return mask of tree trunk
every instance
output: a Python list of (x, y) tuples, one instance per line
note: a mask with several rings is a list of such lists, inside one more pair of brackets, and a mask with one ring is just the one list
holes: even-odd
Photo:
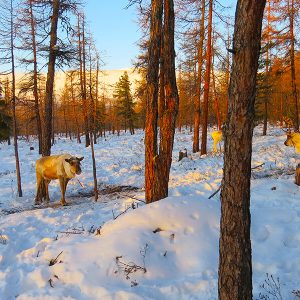
[(159, 200), (155, 197), (157, 188), (154, 183), (156, 174), (155, 173), (157, 161), (157, 132), (158, 110), (158, 92), (159, 70), (159, 64), (161, 49), (161, 40), (163, 5), (162, 0), (151, 0), (151, 13), (150, 36), (148, 55), (147, 86), (146, 114), (145, 135), (145, 196), (147, 203)]
[(165, 82), (164, 63), (164, 59), (163, 55), (164, 51), (164, 39), (162, 34), (161, 39), (160, 61), (159, 78), (159, 90), (158, 109), (158, 124), (160, 128), (162, 125), (162, 118), (164, 113), (165, 107), (166, 98), (165, 97)]
[(296, 168), (295, 177), (295, 184), (299, 186), (300, 186), (300, 164), (298, 164)]
[(33, 56), (33, 88), (34, 102), (34, 107), (37, 125), (37, 131), (39, 147), (39, 154), (42, 154), (42, 129), (40, 112), (39, 107), (40, 107), (39, 103), (38, 86), (38, 74), (37, 59), (37, 55), (36, 34), (36, 26), (35, 17), (34, 19), (32, 4), (33, 6), (33, 0), (29, 0), (29, 9), (31, 25), (32, 46)]
[(52, 126), (52, 121), (53, 115), (52, 117), (53, 105), (53, 96), (55, 73), (55, 64), (57, 52), (56, 46), (57, 40), (57, 29), (59, 14), (60, 4), (60, 0), (53, 0), (52, 7), (53, 10), (51, 20), (50, 41), (49, 56), (47, 77), (46, 86), (45, 104), (44, 121), (43, 127), (44, 129), (42, 137), (43, 137), (42, 150), (42, 156), (49, 156), (51, 153), (51, 148)]
[(208, 114), (208, 108), (209, 92), (210, 84), (211, 62), (211, 55), (212, 39), (211, 35), (212, 31), (212, 22), (213, 4), (213, 0), (209, 0), (209, 9), (208, 30), (207, 44), (206, 61), (206, 66), (204, 84), (204, 100), (203, 104), (202, 123), (202, 129), (201, 150), (201, 155), (206, 154), (207, 152), (207, 136)]
[(219, 105), (219, 101), (216, 89), (215, 75), (214, 70), (214, 60), (213, 58), (212, 69), (212, 76), (213, 86), (214, 100), (216, 115), (217, 120), (217, 124), (218, 130), (221, 130), (221, 123), (222, 125), (220, 109)]
[[(168, 187), (169, 175), (172, 159), (172, 154), (175, 129), (175, 125), (178, 108), (179, 98), (176, 84), (175, 65), (174, 34), (174, 7), (173, 0), (165, 0), (164, 5), (161, 0), (152, 0), (150, 37), (148, 70), (147, 75), (147, 104), (146, 123), (145, 146), (145, 184), (146, 202), (149, 203), (159, 200), (168, 196)], [(158, 107), (158, 84), (159, 63), (161, 52), (162, 20), (163, 8), (164, 7), (164, 45), (163, 50), (164, 72), (164, 89), (165, 101), (163, 114), (161, 117), (160, 142), (159, 153), (157, 153), (157, 129)]]
[[(80, 79), (81, 93), (83, 109), (84, 120), (85, 140), (85, 146), (87, 147), (90, 145), (89, 132), (88, 116), (87, 113), (88, 110), (86, 86), (86, 67), (85, 46), (85, 23), (84, 16), (82, 16), (83, 20), (82, 21), (82, 32), (80, 32), (81, 28), (80, 21), (81, 14), (79, 14), (78, 17), (78, 51), (80, 67)], [(81, 41), (81, 37), (82, 35), (82, 39)]]
[(12, 80), (12, 108), (13, 126), (14, 148), (16, 167), (17, 182), (18, 196), (22, 198), (22, 189), (21, 182), (20, 165), (19, 161), (18, 142), (17, 127), (16, 112), (16, 86), (15, 71), (14, 50), (14, 26), (13, 19), (14, 21), (13, 10), (13, 1), (11, 0), (10, 3), (10, 24), (11, 28), (10, 37), (11, 54)]
[(270, 85), (269, 78), (269, 64), (270, 60), (269, 56), (270, 46), (270, 33), (269, 31), (270, 25), (271, 11), (270, 0), (268, 1), (267, 18), (267, 30), (266, 34), (267, 36), (266, 55), (266, 79), (267, 93), (265, 94), (264, 101), (264, 113), (263, 132), (263, 136), (266, 136), (267, 132), (268, 115), (268, 111), (269, 91), (269, 83)]
[(97, 52), (96, 59), (97, 57), (96, 68), (96, 95), (95, 104), (94, 113), (95, 111), (94, 120), (94, 126), (93, 130), (94, 132), (94, 144), (98, 143), (97, 142), (97, 130), (98, 120), (97, 116), (99, 108), (99, 64), (99, 56)]
[[(230, 53), (231, 52), (227, 51), (226, 61), (225, 66), (226, 64), (225, 79), (226, 91), (228, 91), (229, 87), (230, 75)], [(228, 103), (229, 101), (228, 96), (228, 92), (227, 92), (226, 92), (225, 117), (224, 119), (227, 119), (228, 111)], [(231, 45), (230, 31), (228, 27), (228, 33), (227, 38), (228, 36), (227, 45), (227, 49), (230, 49)]]
[(201, 7), (201, 11), (200, 32), (200, 37), (198, 49), (198, 57), (197, 62), (198, 68), (197, 75), (196, 94), (194, 98), (194, 127), (193, 148), (193, 153), (199, 152), (199, 140), (200, 120), (201, 110), (200, 106), (201, 100), (201, 79), (202, 75), (203, 55), (203, 47), (205, 35), (205, 0), (202, 0)]
[(295, 11), (294, 0), (291, 0), (291, 4), (289, 0), (288, 0), (288, 4), (290, 27), (290, 41), (291, 39), (290, 54), (291, 74), (292, 95), (294, 102), (295, 107), (294, 118), (294, 127), (295, 131), (299, 131), (299, 113), (298, 105), (297, 88), (296, 83), (295, 62), (295, 44), (294, 23), (294, 19)]
[(174, 35), (174, 5), (173, 0), (165, 0), (164, 5), (164, 40), (163, 59), (164, 63), (165, 105), (163, 115), (161, 119), (160, 138), (160, 142), (157, 169), (158, 172), (154, 184), (158, 185), (157, 194), (153, 197), (161, 199), (168, 196), (168, 186), (170, 169), (172, 161), (172, 154), (176, 123), (176, 119), (178, 112), (179, 100), (177, 87), (176, 83), (175, 64)]
[(96, 202), (98, 199), (98, 187), (97, 182), (96, 165), (94, 149), (94, 146), (92, 133), (90, 133), (91, 150), (92, 156), (93, 172), (94, 188), (94, 198)]
[(77, 142), (80, 143), (81, 143), (80, 134), (78, 119), (78, 112), (75, 108), (75, 97), (74, 88), (73, 77), (75, 73), (76, 72), (71, 71), (70, 75), (71, 93), (72, 105), (74, 118), (75, 118), (76, 131), (77, 137)]
[(251, 251), (250, 228), (251, 219), (250, 214), (250, 183), (251, 169), (252, 139), (254, 123), (254, 110), (256, 79), (260, 46), (262, 19), (266, 0), (239, 0), (236, 9), (233, 49), (233, 63), (229, 91), (229, 111), (226, 124), (225, 133), (224, 168), (224, 172), (221, 193), (221, 212), (219, 260), (219, 278), (218, 287), (219, 299), (242, 300), (252, 300), (252, 264)]

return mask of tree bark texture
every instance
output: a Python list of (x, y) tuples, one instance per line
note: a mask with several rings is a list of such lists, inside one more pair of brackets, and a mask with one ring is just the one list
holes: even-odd
[(224, 172), (221, 193), (221, 212), (219, 260), (219, 279), (218, 286), (219, 300), (230, 299), (248, 300), (252, 299), (252, 261), (250, 233), (251, 218), (250, 213), (250, 183), (251, 169), (252, 139), (254, 123), (254, 110), (256, 77), (260, 47), (262, 20), (266, 0), (239, 0), (236, 9), (233, 48), (233, 63), (230, 81), (229, 94), (229, 109), (225, 131)]
[(267, 135), (268, 113), (268, 109), (269, 93), (269, 83), (270, 85), (269, 78), (270, 76), (269, 71), (269, 67), (270, 57), (269, 59), (270, 53), (270, 31), (270, 27), (271, 7), (271, 3), (272, 2), (268, 1), (267, 16), (267, 29), (266, 36), (267, 34), (266, 54), (266, 71), (265, 69), (266, 75), (266, 83), (268, 91), (265, 96), (264, 103), (264, 109), (263, 128), (263, 136)]
[(213, 0), (209, 0), (209, 8), (208, 29), (207, 43), (206, 60), (206, 65), (204, 83), (204, 100), (203, 104), (202, 123), (202, 127), (201, 148), (201, 155), (206, 154), (207, 152), (207, 131), (208, 115), (208, 111), (209, 91), (210, 85), (211, 63), (211, 57), (212, 49), (211, 51), (212, 43), (212, 22), (213, 4)]
[(154, 184), (158, 148), (157, 150), (157, 132), (158, 110), (158, 93), (159, 69), (161, 46), (162, 19), (163, 9), (163, 4), (162, 0), (152, 0), (151, 5), (151, 14), (150, 35), (149, 48), (148, 52), (149, 54), (147, 76), (147, 88), (146, 111), (145, 141), (145, 193), (146, 201), (149, 202), (155, 201), (154, 195), (156, 194), (156, 187)]
[(298, 164), (296, 168), (295, 175), (295, 184), (299, 186), (300, 186), (300, 164)]
[(168, 186), (170, 169), (172, 161), (172, 154), (175, 131), (176, 123), (176, 119), (178, 112), (179, 100), (177, 86), (176, 82), (175, 63), (174, 36), (174, 5), (173, 0), (165, 0), (164, 3), (164, 49), (163, 53), (164, 67), (164, 77), (165, 102), (163, 114), (161, 119), (160, 134), (160, 139), (159, 154), (157, 162), (158, 162), (158, 173), (156, 177), (156, 184), (158, 188), (156, 197), (160, 199), (164, 198), (168, 196)]
[(96, 202), (98, 199), (98, 190), (97, 177), (97, 173), (96, 164), (94, 148), (93, 134), (94, 133), (90, 132), (90, 137), (92, 158), (93, 172), (94, 190), (94, 198)]
[(297, 132), (299, 129), (299, 111), (296, 81), (295, 62), (295, 44), (294, 23), (294, 14), (295, 16), (294, 8), (295, 10), (294, 0), (288, 0), (289, 9), (290, 33), (290, 44), (291, 42), (290, 49), (290, 54), (291, 74), (292, 95), (294, 102), (295, 107), (294, 118), (294, 128)]
[[(148, 67), (147, 76), (147, 106), (146, 119), (145, 142), (145, 184), (146, 202), (149, 203), (159, 200), (168, 196), (168, 189), (169, 175), (172, 159), (172, 154), (175, 129), (175, 125), (179, 101), (178, 92), (176, 83), (175, 66), (174, 33), (174, 5), (173, 0), (153, 0), (151, 10), (151, 20)], [(160, 134), (159, 153), (157, 140), (158, 138), (158, 86), (160, 59), (163, 59), (163, 70), (164, 78), (160, 82), (164, 83), (163, 89), (164, 97), (163, 109), (160, 121)], [(162, 30), (162, 18), (164, 10), (164, 30)], [(164, 47), (161, 53), (161, 42), (162, 36)]]
[(32, 48), (33, 54), (33, 87), (34, 103), (34, 107), (36, 119), (37, 127), (37, 131), (39, 147), (39, 154), (42, 154), (42, 129), (40, 111), (39, 97), (38, 90), (38, 73), (37, 58), (37, 54), (36, 33), (36, 22), (33, 13), (33, 0), (29, 0), (29, 9), (31, 25)]
[[(85, 52), (85, 36), (84, 32), (85, 30), (84, 21), (85, 23), (84, 17), (80, 14), (78, 14), (78, 52), (80, 68), (80, 79), (81, 95), (83, 110), (84, 121), (85, 141), (85, 145), (87, 148), (90, 144), (88, 117), (87, 113), (88, 109), (87, 99), (86, 84), (86, 70), (85, 68), (86, 64), (85, 59), (86, 61)], [(81, 18), (83, 19), (82, 22), (82, 29), (81, 26)]]
[(16, 86), (15, 67), (14, 48), (15, 50), (14, 41), (14, 26), (13, 1), (11, 0), (10, 3), (10, 24), (11, 28), (10, 37), (11, 55), (12, 87), (12, 109), (13, 125), (14, 147), (16, 166), (17, 183), (18, 195), (20, 197), (22, 197), (22, 189), (21, 180), (20, 165), (19, 161), (18, 142), (17, 127), (16, 112)]
[(200, 37), (198, 49), (198, 55), (197, 64), (198, 66), (197, 75), (196, 94), (194, 98), (194, 126), (193, 147), (193, 153), (199, 152), (199, 140), (200, 120), (201, 110), (200, 106), (201, 94), (201, 82), (202, 76), (203, 54), (203, 49), (205, 34), (205, 0), (201, 0), (201, 11), (200, 32)]
[(53, 93), (54, 87), (55, 69), (55, 65), (57, 53), (56, 49), (57, 45), (56, 46), (57, 40), (57, 29), (59, 14), (60, 4), (60, 0), (53, 0), (52, 7), (51, 27), (50, 34), (50, 41), (49, 56), (47, 76), (46, 84), (45, 107), (43, 127), (44, 129), (42, 136), (43, 137), (42, 150), (42, 156), (49, 156), (51, 153), (52, 123), (53, 115), (52, 116), (53, 108)]

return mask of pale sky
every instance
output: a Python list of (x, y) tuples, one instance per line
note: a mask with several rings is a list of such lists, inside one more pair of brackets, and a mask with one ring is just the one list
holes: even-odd
[(128, 68), (132, 66), (131, 60), (137, 56), (139, 50), (136, 44), (138, 41), (140, 36), (139, 27), (136, 21), (137, 20), (136, 9), (134, 6), (127, 9), (124, 8), (128, 2), (127, 0), (86, 0), (85, 9), (86, 15), (98, 49), (102, 54), (102, 58), (106, 64), (102, 69), (119, 69)]

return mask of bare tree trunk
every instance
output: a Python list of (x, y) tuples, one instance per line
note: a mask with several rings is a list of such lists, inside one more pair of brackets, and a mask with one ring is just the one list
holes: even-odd
[(35, 104), (34, 105), (36, 119), (37, 125), (37, 131), (39, 147), (39, 154), (42, 154), (42, 129), (40, 112), (39, 108), (40, 106), (39, 102), (38, 87), (38, 76), (37, 59), (37, 55), (36, 34), (36, 26), (35, 17), (34, 19), (32, 4), (33, 6), (33, 0), (29, 0), (29, 9), (31, 25), (32, 46), (33, 56), (33, 92)]
[[(160, 59), (159, 78), (159, 89), (158, 108), (158, 124), (161, 129), (162, 125), (162, 119), (164, 114), (166, 98), (165, 95), (165, 86), (164, 59), (163, 55), (164, 51), (164, 39), (162, 34), (161, 38), (160, 55)], [(162, 28), (162, 32), (164, 29), (165, 28)]]
[(18, 142), (17, 128), (16, 111), (16, 87), (15, 70), (14, 49), (14, 22), (13, 24), (14, 16), (13, 1), (11, 0), (10, 3), (10, 24), (11, 28), (10, 33), (10, 37), (11, 57), (12, 79), (12, 109), (13, 125), (14, 147), (16, 166), (17, 183), (18, 195), (20, 197), (22, 197), (22, 187), (21, 182), (20, 165), (19, 161)]
[[(214, 59), (213, 57), (212, 68), (212, 79), (213, 83), (214, 99), (215, 109), (216, 113), (217, 121), (218, 130), (221, 130), (221, 115), (219, 105), (219, 101), (216, 88), (215, 76), (214, 69)], [(214, 55), (213, 56), (214, 58)]]
[[(85, 23), (84, 16), (79, 13), (78, 18), (78, 40), (79, 54), (80, 72), (80, 76), (81, 92), (83, 108), (84, 119), (85, 139), (85, 145), (87, 148), (90, 144), (89, 135), (89, 128), (87, 112), (88, 108), (87, 107), (87, 102), (86, 81), (86, 67), (85, 46)], [(80, 32), (81, 28), (80, 21), (80, 17), (82, 16), (82, 32)], [(81, 41), (81, 37), (82, 35), (82, 39)]]
[(283, 125), (283, 96), (281, 93), (280, 98), (280, 126), (282, 129)]
[[(227, 51), (226, 64), (225, 83), (226, 81), (226, 92), (229, 88), (230, 74), (230, 55), (229, 51)], [(226, 93), (226, 100), (225, 115), (225, 119), (227, 118), (228, 112), (228, 103), (229, 101), (228, 96), (228, 92), (227, 91)], [(227, 45), (227, 49), (230, 49), (231, 45), (231, 43), (230, 32), (228, 28), (228, 36)]]
[(60, 4), (60, 0), (53, 0), (52, 7), (53, 10), (51, 19), (50, 40), (49, 56), (47, 77), (46, 86), (45, 104), (44, 121), (43, 127), (44, 129), (42, 137), (43, 137), (42, 150), (42, 156), (49, 156), (51, 153), (51, 146), (52, 128), (52, 124), (53, 96), (54, 85), (55, 71), (56, 52), (57, 34), (57, 29), (59, 14)]
[(96, 202), (98, 199), (98, 187), (97, 182), (96, 165), (94, 149), (94, 146), (92, 133), (90, 133), (90, 137), (92, 157), (93, 171), (94, 188), (94, 197)]
[[(91, 120), (90, 125), (90, 132), (95, 132), (95, 103), (93, 95), (93, 86), (92, 67), (92, 61), (91, 46), (89, 45), (89, 85), (90, 103), (89, 107), (88, 114), (89, 115)], [(94, 136), (90, 134), (90, 137)]]
[(163, 6), (162, 0), (151, 0), (151, 14), (150, 37), (148, 55), (149, 57), (147, 75), (147, 91), (146, 114), (145, 137), (145, 195), (147, 203), (160, 200), (156, 198), (156, 190), (157, 188), (154, 183), (156, 174), (155, 173), (157, 161), (157, 132), (158, 110), (158, 96), (159, 64), (161, 49), (162, 22)]
[(291, 76), (292, 94), (294, 102), (295, 107), (294, 118), (294, 128), (297, 132), (299, 129), (299, 111), (298, 104), (297, 89), (296, 82), (295, 61), (295, 42), (294, 25), (294, 21), (295, 9), (294, 0), (288, 0), (288, 9), (290, 25), (290, 39), (291, 43), (290, 48), (290, 56), (291, 72)]
[(68, 127), (67, 122), (66, 111), (66, 107), (65, 105), (67, 104), (63, 103), (63, 115), (64, 119), (65, 131), (65, 136), (67, 139), (68, 135)]
[[(147, 89), (147, 110), (146, 117), (145, 156), (146, 165), (145, 170), (145, 190), (147, 203), (153, 202), (159, 200), (168, 196), (168, 189), (169, 175), (172, 159), (172, 155), (176, 118), (178, 111), (179, 100), (176, 82), (175, 67), (174, 32), (174, 5), (173, 0), (165, 0), (163, 5), (162, 0), (152, 0), (151, 21), (148, 70), (147, 77), (148, 84)], [(163, 51), (164, 71), (164, 89), (165, 101), (163, 114), (161, 117), (160, 140), (159, 155), (157, 152), (157, 133), (158, 99), (158, 88), (157, 84), (158, 80), (159, 62), (161, 51), (161, 40), (162, 32), (161, 28), (163, 7), (164, 9), (164, 43)]]
[(93, 127), (94, 133), (94, 144), (98, 143), (97, 142), (97, 126), (98, 120), (97, 116), (99, 107), (99, 55), (97, 52), (96, 59), (97, 59), (96, 66), (96, 95), (95, 104), (94, 113), (95, 111), (94, 120), (94, 129)]
[(75, 72), (72, 71), (70, 75), (71, 93), (72, 103), (73, 113), (75, 120), (77, 136), (77, 142), (80, 143), (81, 143), (80, 134), (78, 119), (78, 113), (76, 109), (75, 108), (75, 101), (74, 88), (73, 77), (75, 73)]
[(200, 120), (201, 110), (200, 106), (201, 96), (201, 79), (202, 75), (203, 55), (203, 49), (205, 34), (205, 0), (201, 0), (201, 11), (200, 32), (200, 39), (198, 49), (198, 59), (197, 63), (198, 67), (197, 75), (196, 94), (194, 100), (194, 127), (193, 148), (193, 153), (199, 152), (199, 140)]
[(213, 4), (213, 0), (209, 0), (209, 8), (208, 29), (207, 45), (206, 60), (206, 66), (204, 84), (204, 100), (203, 104), (202, 123), (202, 129), (201, 150), (201, 155), (206, 154), (207, 152), (207, 136), (208, 114), (208, 105), (209, 95), (210, 81), (211, 65), (211, 61), (212, 33), (212, 22)]
[(236, 11), (233, 47), (233, 65), (231, 75), (229, 93), (229, 113), (227, 119), (225, 131), (224, 170), (221, 193), (221, 213), (219, 259), (219, 274), (218, 291), (220, 300), (252, 300), (252, 265), (250, 231), (251, 218), (250, 213), (250, 187), (251, 169), (252, 139), (254, 123), (254, 105), (255, 99), (256, 77), (260, 47), (262, 20), (266, 0), (238, 0)]
[(157, 162), (157, 171), (156, 179), (154, 182), (158, 187), (154, 198), (161, 199), (168, 196), (168, 186), (170, 169), (172, 161), (172, 154), (176, 123), (176, 119), (178, 112), (179, 100), (176, 82), (175, 65), (174, 34), (174, 5), (173, 0), (165, 0), (164, 5), (164, 45), (163, 50), (164, 72), (165, 76), (164, 80), (165, 102), (164, 112), (161, 119), (160, 138), (159, 154)]
[(269, 66), (270, 60), (269, 56), (270, 46), (270, 34), (269, 30), (270, 26), (270, 20), (271, 14), (270, 16), (271, 9), (270, 5), (270, 0), (268, 1), (267, 18), (267, 33), (266, 31), (267, 36), (266, 55), (266, 80), (267, 92), (264, 98), (264, 114), (263, 131), (263, 135), (264, 137), (267, 133), (268, 113), (269, 90)]

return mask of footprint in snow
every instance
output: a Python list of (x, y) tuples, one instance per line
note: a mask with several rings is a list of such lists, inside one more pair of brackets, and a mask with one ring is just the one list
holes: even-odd
[(284, 246), (288, 248), (299, 248), (300, 244), (300, 235), (289, 235), (291, 236), (287, 236), (283, 241)]
[(265, 225), (264, 227), (260, 228), (254, 235), (255, 240), (261, 243), (266, 241), (269, 238), (270, 234), (269, 230), (268, 230)]
[(184, 230), (184, 234), (187, 235), (194, 233), (194, 228), (190, 227), (186, 227)]
[(191, 216), (191, 218), (195, 220), (199, 220), (200, 217), (198, 213), (193, 213)]

